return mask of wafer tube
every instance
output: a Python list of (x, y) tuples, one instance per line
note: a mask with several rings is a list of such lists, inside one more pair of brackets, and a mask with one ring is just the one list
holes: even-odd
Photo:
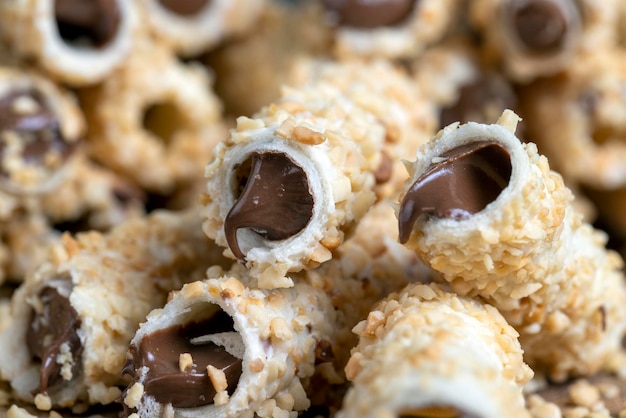
[[(312, 75), (309, 82), (294, 88), (286, 88), (280, 100), (264, 108), (251, 119), (241, 117), (228, 139), (216, 147), (213, 160), (206, 168), (207, 186), (204, 198), (205, 232), (220, 245), (228, 246), (232, 256), (244, 261), (261, 288), (284, 287), (293, 284), (284, 274), (316, 266), (332, 258), (332, 251), (341, 244), (350, 228), (367, 210), (390, 180), (392, 163), (396, 157), (394, 147), (402, 147), (387, 138), (399, 139), (406, 129), (393, 115), (397, 113), (413, 119), (413, 114), (405, 111), (402, 100), (384, 97), (385, 87), (372, 87), (367, 81), (368, 68), (358, 77), (355, 67), (329, 64), (328, 69)], [(378, 73), (397, 74), (382, 64), (371, 68)], [(395, 84), (382, 77), (379, 82), (387, 87)], [(381, 101), (389, 107), (380, 106), (368, 100)], [(344, 75), (331, 76), (334, 69)], [(347, 82), (352, 74), (353, 83)]]
[(214, 246), (201, 231), (199, 218), (194, 212), (181, 213), (157, 212), (149, 217), (127, 222), (105, 235), (95, 232), (80, 234), (74, 239), (65, 234), (60, 244), (51, 248), (49, 260), (22, 284), (12, 297), (11, 323), (0, 336), (0, 378), (10, 382), (18, 400), (33, 402), (39, 409), (47, 405), (62, 407), (114, 402), (121, 394), (119, 387), (123, 385), (122, 370), (128, 345), (140, 323), (151, 310), (164, 304), (168, 291), (179, 288), (183, 283), (203, 278), (208, 266), (225, 262)]
[(227, 39), (241, 34), (251, 29), (266, 5), (266, 0), (142, 0), (138, 3), (142, 6), (143, 15), (152, 33), (179, 54), (187, 56), (194, 56), (211, 49)]
[(626, 292), (621, 268), (623, 263), (617, 254), (605, 248), (606, 235), (583, 222), (571, 205), (572, 194), (563, 184), (561, 176), (550, 169), (546, 158), (538, 154), (534, 143), (522, 144), (513, 134), (518, 118), (513, 112), (505, 111), (496, 125), (471, 124), (448, 126), (418, 152), (416, 162), (408, 166), (411, 174), (400, 203), (399, 216), (400, 240), (413, 249), (450, 284), (453, 290), (461, 295), (480, 296), (500, 310), (509, 323), (518, 330), (527, 361), (534, 368), (547, 371), (553, 379), (560, 380), (570, 375), (589, 375), (601, 368), (611, 356), (621, 350), (621, 341), (626, 325)]
[(368, 2), (364, 1), (321, 0), (327, 11), (326, 24), (335, 27), (335, 53), (339, 59), (359, 57), (378, 58), (408, 58), (415, 57), (431, 44), (441, 39), (448, 30), (455, 18), (460, 5), (459, 0), (412, 0)]
[(29, 59), (60, 82), (75, 86), (82, 86), (99, 82), (106, 77), (128, 57), (137, 35), (138, 25), (134, 2), (119, 0), (101, 0), (88, 2), (73, 0), (18, 0), (3, 2), (0, 8), (1, 32), (13, 51), (25, 59)]
[(221, 120), (221, 105), (211, 89), (212, 78), (198, 65), (185, 65), (177, 61), (167, 50), (147, 42), (141, 44), (128, 62), (104, 82), (84, 94), (85, 111), (91, 130), (89, 137), (90, 152), (96, 160), (121, 173), (147, 190), (164, 194), (172, 193), (176, 187), (180, 187), (202, 177), (202, 169), (210, 160), (213, 147), (226, 133)]
[(324, 82), (339, 88), (343, 95), (357, 106), (371, 113), (382, 123), (386, 130), (385, 140), (383, 144), (383, 161), (375, 171), (376, 181), (380, 184), (376, 189), (377, 197), (395, 199), (406, 177), (406, 171), (400, 161), (408, 155), (414, 155), (420, 145), (428, 141), (437, 129), (437, 109), (429, 100), (424, 88), (420, 86), (401, 68), (383, 60), (373, 60), (364, 67), (363, 63), (358, 61), (336, 63), (320, 59), (304, 58), (293, 64), (291, 75), (292, 83), (296, 85)]
[(69, 94), (41, 76), (14, 68), (0, 67), (0, 190), (15, 194), (35, 194), (49, 190), (62, 182), (70, 161), (85, 130), (83, 116), (75, 102)]
[(411, 64), (413, 76), (426, 97), (432, 100), (438, 107), (440, 129), (454, 122), (466, 123), (470, 121), (482, 123), (495, 121), (505, 109), (515, 109), (517, 102), (517, 96), (512, 84), (497, 67), (487, 62), (480, 55), (480, 48), (470, 40), (463, 37), (456, 37), (430, 48)]
[(542, 76), (555, 74), (574, 64), (575, 57), (595, 51), (598, 45), (612, 45), (616, 43), (615, 27), (617, 15), (617, 1), (598, 2), (591, 0), (572, 1), (568, 0), (480, 0), (471, 3), (469, 13), (472, 24), (484, 37), (486, 42), (485, 51), (503, 64), (509, 76), (517, 81), (526, 82)]
[(292, 65), (302, 56), (326, 57), (330, 54), (331, 34), (320, 23), (320, 8), (316, 2), (283, 2), (269, 1), (264, 7), (253, 29), (243, 36), (239, 36), (206, 53), (201, 59), (216, 75), (215, 91), (223, 102), (226, 114), (251, 116), (263, 106), (279, 98), (282, 85), (287, 83)]
[(246, 272), (239, 268), (237, 272), (230, 272), (223, 276), (185, 285), (164, 307), (151, 313), (131, 342), (129, 361), (125, 370), (134, 375), (135, 381), (124, 393), (124, 403), (131, 411), (136, 410), (141, 417), (177, 416), (182, 417), (234, 417), (259, 415), (272, 416), (290, 416), (290, 411), (301, 411), (309, 406), (301, 381), (313, 374), (316, 362), (325, 361), (327, 343), (333, 333), (333, 309), (328, 296), (322, 291), (300, 282), (290, 289), (259, 290), (249, 287)]
[(354, 330), (361, 337), (345, 370), (353, 384), (344, 400), (343, 409), (336, 415), (341, 418), (360, 417), (420, 417), (424, 418), (447, 417), (477, 417), (486, 418), (515, 417), (530, 417), (525, 405), (522, 389), (534, 374), (522, 359), (523, 352), (517, 339), (518, 334), (492, 306), (468, 298), (460, 297), (438, 284), (416, 284), (388, 297), (375, 306), (371, 313)]
[(626, 168), (623, 163), (626, 156), (626, 103), (618, 88), (626, 81), (626, 53), (618, 49), (609, 49), (596, 55), (593, 60), (586, 60), (569, 69), (562, 77), (535, 83), (524, 91), (521, 111), (534, 140), (550, 160), (551, 164), (563, 175), (566, 181), (575, 185), (584, 184), (599, 189), (611, 189), (626, 186)]
[(104, 232), (128, 219), (140, 217), (145, 213), (145, 197), (143, 191), (133, 183), (111, 171), (103, 168), (83, 156), (77, 156), (73, 165), (69, 168), (65, 181), (56, 188), (40, 196), (37, 202), (30, 202), (33, 213), (39, 213), (46, 217), (52, 227), (63, 230), (67, 229), (74, 233), (83, 231), (94, 230)]
[(91, 230), (106, 231), (128, 219), (141, 217), (145, 212), (143, 193), (139, 188), (111, 172), (103, 169), (86, 160), (84, 155), (75, 155), (66, 164), (61, 182), (49, 191), (28, 195), (0, 192), (0, 235), (4, 244), (6, 244), (7, 258), (1, 262), (0, 284), (6, 280), (21, 283), (28, 274), (45, 261), (48, 246), (59, 238), (62, 232), (68, 231), (72, 233)]
[(318, 365), (314, 376), (306, 389), (312, 404), (312, 408), (321, 407), (334, 411), (340, 409), (342, 397), (348, 383), (345, 378), (344, 369), (350, 357), (350, 352), (359, 340), (352, 330), (362, 319), (366, 318), (373, 305), (392, 292), (399, 291), (410, 283), (431, 281), (435, 276), (434, 272), (421, 262), (415, 253), (398, 242), (397, 231), (397, 219), (390, 201), (382, 200), (371, 207), (358, 224), (352, 236), (343, 243), (335, 252), (333, 259), (312, 270), (304, 270), (294, 275), (294, 281), (308, 283), (316, 288), (323, 289), (330, 296), (335, 312), (336, 319), (333, 325), (335, 330), (334, 339), (330, 341), (333, 355), (332, 361)]

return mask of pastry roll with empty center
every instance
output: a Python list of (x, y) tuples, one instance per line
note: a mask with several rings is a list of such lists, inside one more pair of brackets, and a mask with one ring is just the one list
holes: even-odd
[(19, 0), (2, 2), (0, 6), (1, 35), (7, 40), (11, 50), (26, 60), (32, 60), (35, 64), (60, 82), (74, 86), (82, 86), (99, 82), (105, 78), (129, 56), (137, 35), (138, 23), (134, 2), (121, 0), (96, 0), (92, 1), (70, 0)]
[(456, 18), (461, 5), (460, 0), (392, 0), (376, 1), (354, 0), (349, 1), (339, 0), (319, 0), (325, 10), (325, 24), (335, 29), (335, 42), (334, 51), (339, 59), (359, 57), (396, 59), (415, 57), (431, 44), (441, 39), (449, 30)]
[(0, 335), (0, 378), (10, 382), (16, 399), (33, 403), (40, 409), (112, 403), (122, 395), (119, 387), (125, 384), (122, 373), (128, 345), (140, 324), (151, 310), (164, 305), (169, 291), (180, 288), (183, 283), (203, 278), (207, 268), (217, 264), (228, 265), (218, 249), (202, 232), (197, 212), (173, 213), (161, 211), (144, 218), (129, 221), (104, 234), (93, 232), (78, 234), (75, 240), (66, 234), (49, 252), (49, 259), (24, 281), (11, 298), (11, 322)]
[[(286, 273), (318, 266), (332, 258), (332, 251), (344, 241), (345, 236), (378, 197), (393, 192), (383, 190), (391, 184), (393, 163), (408, 145), (410, 131), (418, 142), (431, 122), (422, 109), (428, 106), (418, 99), (419, 95), (398, 98), (393, 96), (401, 82), (394, 84), (393, 79), (401, 74), (383, 63), (370, 67), (373, 73), (384, 76), (377, 79), (379, 83), (370, 82), (370, 68), (345, 65), (329, 64), (308, 72), (308, 82), (292, 88), (285, 88), (282, 97), (250, 118), (240, 117), (229, 138), (216, 146), (213, 161), (206, 167), (207, 187), (203, 198), (206, 233), (220, 245), (229, 246), (230, 254), (245, 263), (261, 288), (286, 287), (294, 285)], [(407, 103), (416, 104), (416, 109), (406, 109)]]
[(240, 265), (222, 277), (186, 284), (163, 308), (153, 311), (132, 340), (125, 370), (135, 378), (124, 394), (123, 403), (144, 418), (166, 416), (189, 417), (216, 417), (267, 416), (292, 416), (293, 412), (305, 410), (309, 405), (302, 383), (313, 374), (316, 362), (325, 361), (325, 350), (333, 336), (334, 311), (330, 299), (322, 290), (300, 282), (290, 289), (259, 290), (249, 286), (249, 277)]
[(485, 51), (503, 64), (510, 77), (518, 81), (527, 82), (542, 76), (555, 74), (578, 62), (583, 54), (587, 54), (597, 51), (599, 45), (613, 45), (618, 41), (615, 32), (618, 1), (612, 0), (601, 2), (590, 0), (478, 0), (469, 3), (469, 15), (472, 26), (484, 36), (486, 42)]
[(353, 384), (344, 399), (342, 410), (336, 416), (340, 418), (381, 417), (458, 418), (529, 418), (522, 392), (523, 387), (534, 374), (523, 360), (523, 353), (515, 331), (495, 308), (478, 300), (457, 296), (444, 285), (432, 284), (413, 284), (379, 302), (364, 320), (353, 329), (359, 336), (359, 343), (353, 350), (345, 372)]
[(536, 371), (545, 369), (553, 379), (560, 380), (572, 375), (589, 375), (606, 365), (611, 356), (622, 351), (621, 342), (626, 326), (626, 294), (621, 257), (606, 248), (607, 235), (583, 222), (571, 204), (573, 197), (558, 173), (551, 171), (547, 159), (539, 154), (534, 143), (521, 143), (513, 133), (519, 117), (510, 111), (505, 111), (496, 125), (471, 123), (449, 125), (418, 152), (416, 161), (408, 166), (411, 176), (400, 201), (399, 222), (400, 240), (413, 249), (451, 285), (452, 290), (464, 296), (477, 296), (494, 305), (519, 333), (526, 360)]
[(167, 195), (202, 178), (203, 167), (210, 161), (214, 145), (227, 135), (221, 116), (221, 104), (212, 90), (212, 79), (207, 70), (198, 65), (180, 63), (166, 48), (143, 40), (132, 56), (125, 64), (99, 85), (83, 92), (82, 99), (90, 129), (88, 142), (90, 155), (102, 164), (132, 180), (144, 189), (153, 193)]
[(241, 34), (251, 29), (256, 22), (266, 4), (267, 0), (141, 0), (137, 3), (141, 6), (142, 15), (152, 34), (179, 54), (186, 56), (196, 56), (215, 47), (227, 39)]

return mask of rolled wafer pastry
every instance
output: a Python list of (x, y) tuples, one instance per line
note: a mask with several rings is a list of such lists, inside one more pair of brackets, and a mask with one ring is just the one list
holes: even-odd
[(485, 52), (501, 63), (510, 77), (517, 81), (527, 82), (542, 76), (553, 75), (579, 62), (581, 58), (574, 58), (597, 51), (597, 45), (613, 45), (617, 42), (614, 28), (617, 16), (617, 1), (598, 2), (591, 0), (480, 0), (470, 2), (469, 16), (472, 26), (485, 37)]
[(457, 0), (388, 0), (375, 2), (360, 0), (345, 1), (341, 0), (320, 0), (327, 13), (326, 24), (336, 29), (334, 52), (339, 59), (359, 57), (396, 59), (414, 57), (424, 51), (426, 47), (442, 38), (455, 20), (461, 2)]
[(301, 282), (288, 289), (259, 290), (248, 286), (250, 281), (240, 265), (235, 270), (214, 279), (209, 269), (209, 279), (188, 284), (175, 294), (166, 305), (150, 314), (131, 342), (128, 363), (125, 370), (134, 375), (134, 381), (124, 393), (124, 403), (131, 411), (136, 410), (141, 417), (175, 416), (180, 417), (222, 417), (265, 416), (281, 417), (296, 416), (290, 411), (301, 411), (310, 406), (301, 382), (313, 374), (316, 362), (324, 361), (324, 347), (333, 334), (333, 309), (328, 296), (320, 290)]
[(518, 101), (513, 85), (498, 68), (481, 57), (479, 46), (466, 36), (458, 36), (430, 48), (411, 63), (412, 74), (424, 95), (437, 104), (440, 129), (454, 122), (466, 123), (470, 121), (485, 123), (495, 121), (505, 109), (515, 109)]
[(157, 38), (165, 43), (177, 53), (186, 56), (195, 56), (213, 48), (228, 38), (240, 35), (251, 29), (255, 24), (267, 2), (266, 0), (142, 0), (138, 2), (142, 8), (142, 14), (150, 30)]
[(142, 216), (145, 212), (144, 204), (146, 199), (143, 191), (133, 183), (111, 171), (103, 168), (82, 156), (78, 156), (69, 171), (65, 181), (53, 190), (41, 195), (31, 211), (40, 213), (48, 219), (48, 223), (53, 227), (62, 231), (68, 230), (73, 233), (91, 230), (95, 230), (104, 232), (128, 219)]
[(16, 1), (4, 1), (0, 7), (0, 33), (7, 41), (12, 51), (26, 60), (32, 60), (39, 67), (62, 83), (74, 86), (82, 86), (96, 83), (104, 79), (128, 57), (137, 36), (138, 24), (135, 8), (135, 2), (120, 0), (100, 0), (87, 2), (79, 0), (18, 0)]
[[(285, 88), (282, 97), (274, 103), (264, 108), (251, 119), (242, 117), (228, 139), (216, 147), (213, 160), (206, 168), (207, 186), (204, 198), (205, 232), (220, 245), (228, 246), (232, 256), (244, 261), (262, 288), (291, 286), (293, 282), (284, 274), (316, 266), (332, 258), (332, 251), (342, 243), (346, 234), (376, 199), (393, 193), (393, 163), (403, 152), (403, 147), (413, 147), (409, 140), (409, 133), (418, 142), (431, 125), (427, 102), (423, 101), (404, 75), (388, 64), (378, 63), (367, 66), (328, 64), (306, 70), (308, 82), (291, 88)], [(416, 96), (401, 94), (404, 86)], [(373, 73), (377, 74), (379, 83), (369, 81)], [(404, 108), (409, 104), (415, 104), (415, 109)]]
[(0, 67), (0, 191), (16, 194), (34, 194), (47, 191), (62, 182), (68, 166), (68, 162), (75, 154), (79, 141), (84, 134), (85, 126), (83, 116), (73, 97), (42, 76), (16, 68)]
[(581, 215), (573, 210), (571, 191), (564, 186), (560, 175), (550, 170), (547, 159), (539, 154), (534, 143), (520, 143), (513, 133), (519, 117), (510, 111), (505, 111), (496, 125), (471, 123), (448, 126), (419, 151), (415, 162), (408, 165), (411, 175), (400, 203), (399, 216), (400, 240), (413, 249), (450, 284), (453, 290), (461, 295), (479, 296), (499, 309), (510, 324), (518, 330), (526, 361), (537, 370), (545, 370), (556, 381), (572, 375), (589, 375), (605, 366), (610, 357), (622, 351), (621, 342), (626, 326), (626, 293), (621, 259), (615, 252), (605, 249), (606, 235), (581, 221)]
[(279, 98), (281, 86), (288, 82), (291, 67), (301, 56), (328, 57), (330, 53), (331, 35), (329, 30), (324, 30), (324, 26), (319, 24), (321, 11), (316, 2), (302, 2), (295, 4), (289, 2), (269, 1), (264, 7), (253, 29), (243, 36), (239, 36), (210, 51), (200, 59), (216, 74), (215, 91), (223, 102), (226, 114), (250, 116), (263, 106)]
[(531, 416), (526, 409), (522, 390), (533, 374), (530, 368), (524, 363), (517, 333), (494, 307), (469, 298), (457, 296), (444, 286), (436, 284), (414, 284), (397, 293), (392, 294), (376, 305), (365, 320), (354, 328), (359, 337), (359, 343), (354, 349), (345, 371), (352, 384), (345, 398), (342, 410), (336, 416), (340, 418), (361, 417), (420, 417), (424, 418), (447, 417), (473, 417), (490, 418)]
[(433, 105), (424, 89), (420, 86), (402, 69), (385, 60), (373, 60), (365, 65), (358, 61), (336, 63), (325, 59), (303, 58), (292, 65), (291, 83), (296, 85), (321, 82), (329, 83), (340, 89), (343, 95), (360, 108), (365, 109), (381, 121), (387, 131), (383, 145), (383, 160), (374, 173), (378, 184), (376, 191), (378, 197), (394, 199), (406, 178), (406, 171), (400, 161), (408, 155), (414, 155), (418, 147), (429, 140), (437, 129), (437, 107)]
[(626, 101), (620, 91), (626, 80), (626, 51), (616, 48), (608, 48), (604, 51), (597, 53), (593, 60), (585, 60), (570, 68), (561, 77), (548, 79), (533, 84), (523, 91), (521, 113), (527, 121), (528, 129), (542, 152), (546, 154), (554, 168), (560, 172), (568, 182), (575, 184), (584, 184), (599, 189), (612, 189), (626, 186), (626, 168), (623, 163), (626, 158)]
[(121, 394), (119, 387), (125, 383), (121, 373), (128, 345), (140, 323), (151, 310), (164, 304), (169, 291), (180, 287), (183, 283), (203, 278), (207, 268), (215, 264), (227, 265), (213, 244), (201, 231), (200, 219), (195, 212), (173, 213), (162, 211), (145, 218), (128, 221), (106, 234), (94, 232), (78, 234), (76, 240), (65, 234), (59, 244), (51, 248), (49, 260), (24, 282), (12, 296), (11, 322), (0, 336), (0, 378), (10, 382), (17, 399), (34, 403), (38, 408), (53, 407), (67, 407), (114, 402)]
[(0, 235), (7, 258), (0, 256), (0, 284), (6, 280), (19, 283), (33, 270), (45, 261), (48, 246), (57, 240), (63, 231), (74, 233), (91, 230), (106, 231), (128, 219), (141, 217), (145, 212), (143, 194), (140, 189), (111, 172), (102, 169), (79, 155), (66, 162), (62, 182), (44, 193), (25, 195), (0, 192)]
[(163, 47), (147, 42), (142, 42), (128, 62), (104, 82), (84, 93), (85, 113), (90, 125), (89, 140), (90, 153), (98, 161), (131, 179), (146, 190), (167, 194), (201, 177), (203, 167), (210, 161), (212, 149), (226, 134), (221, 118), (221, 104), (212, 91), (212, 78), (200, 65), (182, 64)]
[(421, 262), (415, 253), (398, 242), (397, 229), (397, 219), (390, 201), (383, 199), (372, 206), (357, 225), (353, 235), (336, 249), (333, 259), (312, 270), (304, 270), (294, 275), (294, 280), (310, 284), (316, 288), (323, 289), (330, 297), (335, 310), (334, 339), (330, 341), (333, 362), (326, 362), (316, 366), (316, 372), (306, 390), (312, 404), (311, 408), (325, 408), (332, 412), (339, 409), (348, 383), (345, 378), (344, 369), (350, 357), (350, 351), (357, 343), (359, 338), (351, 331), (362, 319), (366, 318), (375, 303), (391, 293), (400, 290), (410, 283), (432, 281), (434, 272)]

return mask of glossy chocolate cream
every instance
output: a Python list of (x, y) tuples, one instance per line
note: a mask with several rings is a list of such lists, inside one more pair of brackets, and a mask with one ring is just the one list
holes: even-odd
[[(133, 359), (124, 368), (125, 373), (134, 373), (136, 380), (142, 368), (147, 367), (148, 371), (143, 382), (145, 393), (161, 404), (171, 403), (175, 408), (189, 408), (212, 404), (216, 393), (208, 375), (207, 368), (210, 365), (223, 371), (226, 377), (228, 394), (232, 394), (236, 388), (242, 372), (242, 360), (230, 354), (222, 347), (212, 342), (192, 343), (194, 338), (225, 332), (234, 332), (233, 322), (230, 316), (218, 309), (213, 316), (202, 321), (173, 326), (150, 333), (142, 339), (138, 347), (131, 346), (130, 351)], [(182, 353), (190, 353), (194, 364), (181, 372), (179, 360)]]
[[(21, 157), (27, 165), (37, 165), (44, 166), (46, 160), (51, 153), (66, 161), (76, 148), (76, 141), (67, 141), (63, 136), (58, 118), (47, 104), (42, 94), (36, 90), (31, 89), (12, 90), (0, 98), (0, 134), (13, 133), (22, 141), (23, 147)], [(4, 141), (0, 141), (0, 161), (4, 155), (7, 145)], [(6, 169), (0, 167), (0, 174), (9, 175)], [(24, 102), (28, 104), (24, 110)]]
[(55, 16), (59, 33), (61, 37), (68, 43), (85, 44), (97, 48), (104, 48), (114, 39), (119, 28), (121, 19), (119, 7), (116, 0), (55, 0), (54, 5)]
[[(40, 371), (40, 381), (39, 392), (45, 393), (57, 384), (62, 382), (62, 364), (57, 363), (57, 356), (64, 351), (63, 345), (67, 345), (72, 356), (74, 364), (78, 364), (83, 349), (77, 332), (81, 324), (78, 314), (70, 304), (69, 299), (61, 294), (58, 289), (51, 287), (44, 287), (38, 295), (42, 308), (42, 312), (33, 311), (26, 337), (27, 346), (33, 358), (41, 362)], [(74, 376), (75, 369), (71, 372)]]
[(322, 0), (326, 9), (337, 15), (338, 23), (343, 26), (352, 27), (360, 29), (370, 29), (379, 27), (392, 26), (401, 23), (406, 20), (416, 6), (419, 0)]
[(254, 152), (247, 160), (236, 168), (236, 180), (240, 189), (235, 203), (226, 216), (224, 227), (227, 242), (234, 255), (241, 260), (245, 257), (238, 244), (237, 231), (241, 228), (250, 228), (265, 239), (272, 241), (284, 240), (295, 235), (305, 228), (313, 214), (314, 199), (310, 191), (306, 173), (285, 154), (278, 152)]
[(442, 218), (447, 218), (459, 220), (465, 219), (480, 211), (497, 198), (508, 185), (512, 169), (509, 152), (498, 142), (486, 140), (469, 143), (453, 149), (441, 155), (442, 161), (431, 165), (411, 186), (402, 200), (399, 215), (399, 234), (401, 243), (406, 243), (410, 236), (413, 226), (420, 215), (424, 214)]
[(166, 9), (176, 14), (181, 16), (188, 17), (192, 16), (202, 11), (210, 2), (210, 0), (158, 0), (161, 5)]
[(544, 55), (558, 53), (564, 46), (570, 26), (567, 7), (575, 8), (574, 2), (565, 2), (554, 0), (518, 0), (506, 2), (505, 16), (508, 18), (507, 25), (512, 28), (519, 43), (529, 52), (538, 55)]

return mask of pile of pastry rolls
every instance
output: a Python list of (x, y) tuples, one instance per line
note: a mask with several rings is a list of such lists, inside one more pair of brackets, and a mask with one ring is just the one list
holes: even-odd
[[(624, 82), (626, 37), (619, 23), (626, 11), (619, 1), (561, 0), (282, 1), (276, 0), (100, 0), (87, 3), (69, 0), (1, 0), (0, 11), (0, 411), (9, 417), (102, 415), (140, 417), (315, 417), (530, 418), (619, 417), (626, 412), (626, 286), (623, 260), (626, 223), (623, 219), (626, 125)], [(575, 389), (599, 377), (611, 379), (612, 385), (588, 403)], [(567, 402), (551, 403), (548, 390), (558, 387), (570, 394)]]

